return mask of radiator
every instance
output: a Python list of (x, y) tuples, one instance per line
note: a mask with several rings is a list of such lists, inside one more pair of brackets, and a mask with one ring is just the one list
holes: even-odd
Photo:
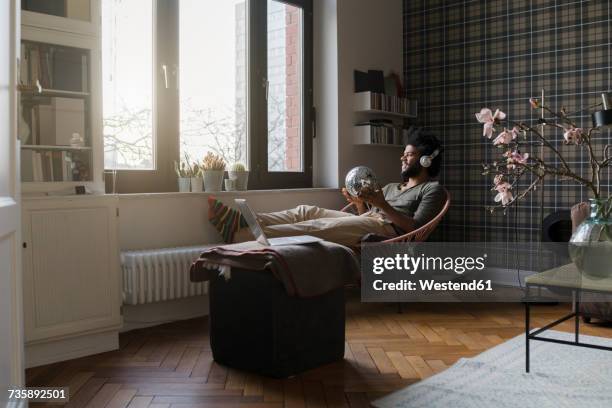
[(122, 251), (121, 258), (123, 281), (123, 303), (133, 305), (164, 301), (206, 294), (208, 287), (206, 282), (191, 282), (189, 272), (192, 262), (196, 260), (203, 251), (213, 246), (195, 246), (191, 247), (184, 247), (127, 251)]

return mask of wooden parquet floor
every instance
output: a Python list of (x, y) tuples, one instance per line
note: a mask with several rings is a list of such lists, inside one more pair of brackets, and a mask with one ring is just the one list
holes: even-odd
[[(55, 364), (28, 369), (26, 375), (28, 386), (70, 386), (70, 407), (113, 408), (128, 408), (267, 407), (368, 407), (370, 401), (443, 370), (460, 358), (474, 356), (524, 331), (524, 312), (521, 304), (415, 304), (405, 305), (403, 314), (398, 314), (395, 308), (385, 304), (361, 304), (354, 295), (347, 303), (346, 342), (344, 361), (321, 367), (292, 378), (283, 380), (270, 379), (218, 365), (212, 360), (206, 318), (194, 319), (125, 333), (120, 336), (120, 350)], [(541, 326), (568, 311), (568, 305), (534, 307), (533, 326)], [(612, 327), (603, 325), (582, 325), (584, 334), (612, 337)], [(567, 322), (557, 330), (572, 331), (573, 323)]]

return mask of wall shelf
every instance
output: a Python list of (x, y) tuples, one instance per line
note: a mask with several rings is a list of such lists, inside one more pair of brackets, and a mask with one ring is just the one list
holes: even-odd
[(403, 148), (406, 146), (402, 145), (394, 144), (374, 143), (354, 143), (354, 145), (359, 146), (371, 146), (386, 147), (399, 148)]
[(21, 90), (22, 95), (25, 95), (29, 97), (33, 97), (40, 96), (45, 97), (54, 96), (58, 97), (79, 98), (86, 98), (90, 96), (90, 92), (83, 92), (69, 91), (54, 89), (46, 89), (44, 88), (40, 91), (36, 89), (30, 89), (30, 86), (25, 89)]
[(418, 106), (417, 101), (405, 98), (370, 92), (359, 92), (354, 94), (353, 105), (353, 111), (360, 113), (393, 116), (405, 118), (417, 118)]
[(88, 146), (80, 147), (64, 146), (44, 145), (21, 145), (22, 149), (41, 150), (55, 150), (60, 151), (73, 150), (77, 150), (84, 151), (91, 150), (92, 148)]
[(374, 109), (368, 109), (366, 110), (359, 110), (355, 111), (356, 113), (369, 114), (375, 114), (381, 116), (390, 116), (404, 118), (408, 119), (412, 118), (416, 118), (416, 115), (400, 113)]

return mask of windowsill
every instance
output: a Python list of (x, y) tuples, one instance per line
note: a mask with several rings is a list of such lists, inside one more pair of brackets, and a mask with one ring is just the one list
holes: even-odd
[(206, 197), (212, 195), (222, 197), (241, 196), (245, 197), (261, 195), (266, 195), (275, 196), (281, 194), (306, 194), (332, 192), (339, 192), (340, 188), (297, 188), (295, 189), (252, 190), (242, 191), (234, 191), (230, 192), (226, 191), (214, 192), (171, 192), (149, 193), (102, 194), (98, 193), (81, 195), (71, 194), (60, 194), (48, 195), (44, 193), (30, 193), (22, 194), (21, 198), (28, 200), (46, 200), (77, 199), (82, 199), (106, 197), (116, 197), (120, 199), (144, 199), (149, 198), (153, 199), (168, 198), (186, 198), (199, 196)]
[[(228, 196), (244, 196), (267, 195), (290, 194), (303, 194), (314, 193), (335, 192), (339, 192), (340, 188), (297, 188), (295, 189), (283, 189), (261, 190), (233, 191), (205, 192), (172, 192), (150, 193), (135, 193), (117, 194), (115, 195), (121, 199), (132, 199), (155, 198), (173, 198), (177, 197), (186, 198), (192, 196), (202, 196), (206, 197), (212, 195), (221, 197)], [(113, 194), (105, 194), (108, 196)]]

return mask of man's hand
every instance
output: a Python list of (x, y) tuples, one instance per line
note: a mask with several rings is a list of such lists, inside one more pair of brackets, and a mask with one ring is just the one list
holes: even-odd
[(360, 198), (371, 205), (376, 207), (384, 213), (386, 219), (390, 221), (404, 231), (409, 232), (415, 229), (414, 219), (405, 215), (406, 214), (401, 213), (394, 208), (387, 202), (381, 189), (376, 190), (365, 188), (361, 190)]
[(361, 190), (359, 198), (373, 206), (378, 208), (384, 210), (389, 206), (387, 202), (381, 189), (374, 190), (372, 189), (365, 188)]
[(356, 207), (357, 211), (358, 214), (362, 214), (366, 212), (367, 210), (366, 206), (364, 202), (361, 198), (353, 196), (348, 192), (346, 188), (342, 188), (342, 193), (348, 202)]
[(342, 188), (342, 193), (345, 198), (346, 198), (347, 202), (355, 205), (362, 204), (363, 204), (363, 200), (358, 197), (353, 196), (348, 192), (346, 188)]

